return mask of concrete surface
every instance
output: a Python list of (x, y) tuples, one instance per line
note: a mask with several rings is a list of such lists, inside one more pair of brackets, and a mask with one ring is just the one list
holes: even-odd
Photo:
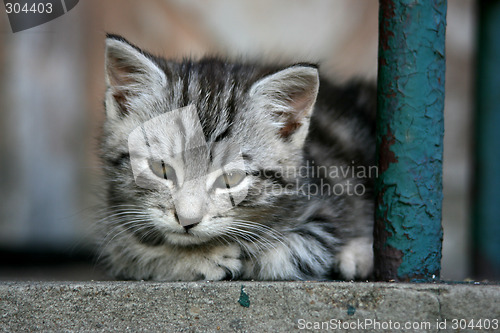
[(463, 326), (462, 331), (484, 331), (488, 324), (491, 332), (498, 331), (500, 323), (500, 285), (355, 283), (343, 282), (239, 282), (152, 283), (148, 282), (0, 282), (0, 331), (14, 332), (41, 331), (87, 331), (238, 332), (290, 332), (294, 331), (397, 332), (436, 332), (440, 330), (455, 331), (462, 325), (470, 325), (472, 319), (476, 329)]

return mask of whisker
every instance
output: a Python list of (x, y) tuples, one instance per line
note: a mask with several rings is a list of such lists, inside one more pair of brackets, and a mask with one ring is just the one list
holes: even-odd
[[(230, 239), (231, 240), (237, 243), (242, 249), (244, 251), (252, 258), (256, 261), (257, 261), (257, 257), (255, 251), (253, 251), (247, 243), (246, 243), (241, 239), (235, 235), (230, 233), (224, 233), (223, 236), (225, 237), (229, 237)], [(226, 244), (229, 244), (229, 241), (224, 238)]]
[(231, 224), (234, 225), (239, 226), (259, 231), (264, 235), (262, 236), (269, 236), (275, 240), (279, 242), (284, 246), (287, 247), (287, 246), (284, 242), (285, 237), (281, 233), (270, 227), (256, 222), (241, 220), (236, 220)]
[[(98, 259), (99, 260), (103, 254), (105, 248), (109, 246), (114, 239), (123, 234), (131, 230), (138, 231), (147, 228), (150, 224), (151, 221), (150, 218), (138, 218), (136, 217), (129, 220), (122, 216), (121, 218), (110, 221), (110, 225), (117, 224), (113, 227), (112, 227), (102, 239)], [(121, 222), (125, 220), (127, 222)]]
[[(257, 234), (254, 232), (246, 230), (232, 226), (228, 226), (227, 230), (240, 237), (244, 239), (250, 243), (256, 246), (259, 251), (263, 251), (271, 249), (277, 247), (273, 243), (261, 235)], [(247, 246), (248, 250), (250, 248)]]

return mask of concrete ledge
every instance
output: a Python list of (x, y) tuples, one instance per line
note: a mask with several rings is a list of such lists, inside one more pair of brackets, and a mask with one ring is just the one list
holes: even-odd
[[(480, 318), (484, 326), (489, 319), (490, 331), (494, 332), (494, 320), (500, 326), (500, 286), (494, 285), (404, 284), (329, 282), (240, 282), (159, 283), (139, 282), (52, 282), (46, 283), (0, 282), (0, 331), (14, 332), (29, 331), (112, 331), (215, 332), (279, 332), (332, 330), (355, 332), (360, 331), (414, 331), (437, 332), (446, 320), (447, 330), (452, 330), (454, 321), (464, 319), (477, 325)], [(461, 331), (473, 331), (469, 326)], [(415, 326), (407, 328), (408, 323)]]

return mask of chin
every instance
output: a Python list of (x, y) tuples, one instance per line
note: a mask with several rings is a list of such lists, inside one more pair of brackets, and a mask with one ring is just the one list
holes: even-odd
[(188, 232), (180, 232), (170, 233), (165, 236), (168, 243), (179, 246), (185, 246), (200, 245), (206, 243), (213, 238), (205, 235), (201, 235), (198, 233), (191, 230)]

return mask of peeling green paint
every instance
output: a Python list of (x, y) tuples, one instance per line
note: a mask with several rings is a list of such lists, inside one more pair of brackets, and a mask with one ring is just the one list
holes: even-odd
[(248, 308), (250, 305), (250, 301), (249, 297), (246, 293), (244, 287), (245, 289), (244, 285), (241, 285), (240, 296), (238, 302), (241, 306), (246, 307)]
[(350, 305), (349, 305), (347, 309), (347, 314), (350, 316), (354, 315), (356, 311), (356, 308), (354, 306)]
[(445, 58), (446, 0), (380, 0), (380, 27), (378, 82), (377, 139), (378, 164), (380, 173), (376, 183), (377, 201), (375, 221), (375, 240), (376, 274), (379, 279), (407, 281), (416, 279), (426, 281), (439, 279), (442, 241), (441, 213), (442, 193), (442, 167), (444, 124), (443, 114), (444, 106)]

